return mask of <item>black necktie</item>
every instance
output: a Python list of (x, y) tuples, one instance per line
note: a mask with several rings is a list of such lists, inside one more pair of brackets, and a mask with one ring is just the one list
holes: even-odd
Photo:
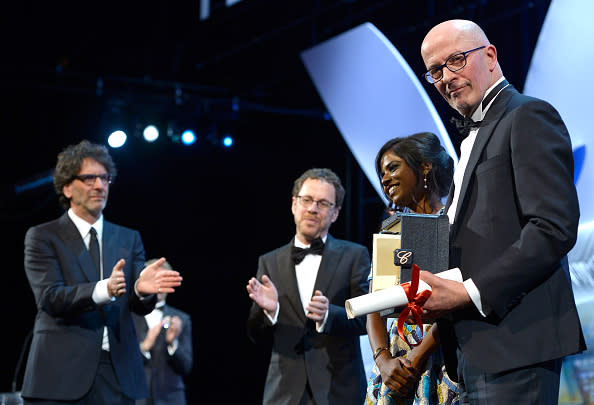
[[(461, 119), (455, 117), (451, 117), (450, 122), (454, 123), (460, 134), (464, 137), (468, 136), (471, 130), (475, 128), (480, 128), (482, 121), (474, 121), (469, 117), (465, 117)], [(505, 87), (509, 84), (507, 80), (504, 79), (503, 81), (499, 83), (496, 87), (491, 90), (481, 103), (482, 108), (483, 112), (485, 109), (496, 95)]]
[(304, 259), (306, 255), (311, 254), (317, 254), (321, 255), (324, 247), (324, 243), (321, 238), (317, 238), (311, 242), (310, 248), (301, 248), (294, 246), (292, 248), (292, 252), (291, 257), (295, 264), (299, 264)]
[(96, 230), (92, 227), (91, 227), (90, 231), (91, 239), (90, 237), (89, 250), (92, 257), (98, 273), (100, 274), (101, 272), (100, 261), (100, 253), (99, 244), (98, 242)]

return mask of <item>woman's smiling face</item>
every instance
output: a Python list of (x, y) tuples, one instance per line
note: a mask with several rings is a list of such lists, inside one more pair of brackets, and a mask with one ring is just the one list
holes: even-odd
[(414, 210), (421, 199), (423, 195), (423, 188), (422, 179), (418, 178), (412, 168), (401, 158), (391, 150), (387, 150), (383, 155), (381, 161), (381, 181), (384, 192), (396, 206), (408, 207)]

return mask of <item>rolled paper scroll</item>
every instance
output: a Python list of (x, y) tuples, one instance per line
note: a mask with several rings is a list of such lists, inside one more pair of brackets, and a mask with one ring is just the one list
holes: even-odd
[[(346, 300), (345, 305), (346, 312), (349, 319), (369, 314), (375, 312), (380, 312), (392, 308), (406, 307), (409, 303), (409, 299), (407, 293), (406, 287), (411, 282), (397, 285)], [(453, 269), (434, 274), (437, 276), (445, 279), (462, 282), (462, 276), (459, 269)], [(431, 291), (431, 287), (426, 283), (419, 279), (416, 294), (426, 291)]]

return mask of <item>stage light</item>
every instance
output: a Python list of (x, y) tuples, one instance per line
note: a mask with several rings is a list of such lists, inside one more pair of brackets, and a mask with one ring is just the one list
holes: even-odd
[(195, 133), (191, 130), (188, 129), (183, 132), (181, 136), (181, 140), (183, 144), (187, 145), (191, 145), (192, 144), (196, 141), (196, 137)]
[(143, 135), (144, 139), (148, 142), (152, 142), (158, 139), (159, 135), (159, 131), (156, 126), (152, 125), (149, 125), (145, 127), (143, 131)]
[(222, 142), (223, 146), (228, 147), (232, 146), (234, 142), (233, 138), (229, 135), (227, 135), (223, 138)]
[(108, 143), (110, 147), (114, 148), (118, 148), (124, 145), (127, 139), (127, 136), (125, 132), (121, 130), (116, 130), (109, 135), (108, 139)]

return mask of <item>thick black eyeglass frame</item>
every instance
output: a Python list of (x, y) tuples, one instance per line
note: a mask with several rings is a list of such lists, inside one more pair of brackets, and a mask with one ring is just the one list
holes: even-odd
[(91, 186), (95, 184), (97, 178), (99, 178), (103, 184), (111, 184), (113, 179), (113, 175), (107, 173), (105, 174), (99, 174), (101, 175), (93, 174), (87, 174), (74, 176), (73, 179), (76, 179), (81, 181), (87, 185)]
[[(428, 70), (422, 74), (426, 81), (432, 84), (436, 83), (443, 79), (443, 69), (444, 67), (453, 72), (459, 71), (467, 65), (467, 55), (473, 52), (487, 47), (485, 45), (470, 50), (458, 53), (452, 55), (446, 60), (444, 64), (432, 68)], [(454, 70), (448, 66), (448, 62), (453, 58), (458, 56), (461, 55), (464, 57), (464, 64), (460, 67)], [(441, 72), (441, 76), (438, 80), (434, 79), (430, 72), (437, 69)]]

